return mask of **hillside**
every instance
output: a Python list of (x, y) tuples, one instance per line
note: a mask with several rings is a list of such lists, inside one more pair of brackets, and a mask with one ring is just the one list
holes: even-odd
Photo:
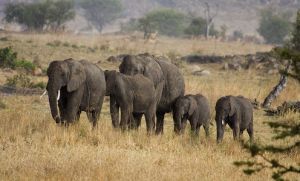
[[(281, 12), (289, 11), (294, 12), (300, 7), (300, 0), (227, 0), (189, 0), (185, 1), (179, 0), (121, 0), (124, 8), (122, 19), (118, 19), (105, 27), (104, 32), (111, 32), (118, 31), (119, 27), (120, 21), (125, 22), (131, 18), (137, 18), (154, 9), (161, 8), (171, 8), (176, 9), (187, 14), (191, 14), (199, 16), (204, 16), (204, 3), (209, 2), (213, 14), (218, 11), (217, 17), (215, 19), (215, 23), (216, 27), (220, 27), (222, 25), (226, 25), (230, 33), (236, 30), (242, 31), (244, 34), (257, 35), (256, 29), (258, 28), (259, 13), (261, 9), (271, 7)], [(78, 11), (76, 19), (68, 24), (68, 27), (76, 32), (87, 29), (87, 24), (80, 11)], [(30, 0), (2, 0), (0, 3), (0, 18), (3, 19), (3, 8), (6, 3), (11, 2), (30, 2)], [(3, 27), (3, 22), (1, 22), (1, 23)]]

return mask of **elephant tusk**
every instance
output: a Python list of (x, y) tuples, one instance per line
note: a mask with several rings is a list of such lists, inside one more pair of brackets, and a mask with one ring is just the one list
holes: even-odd
[(226, 125), (225, 124), (225, 121), (223, 119), (222, 121), (222, 126)]
[(44, 98), (42, 97), (46, 95), (47, 91), (46, 89), (40, 97), (40, 99)]
[(57, 102), (60, 98), (60, 90), (58, 90)]

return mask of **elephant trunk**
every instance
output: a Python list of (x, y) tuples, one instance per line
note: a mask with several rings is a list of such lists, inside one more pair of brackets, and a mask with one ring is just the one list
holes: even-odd
[(182, 115), (181, 117), (180, 113), (178, 113), (175, 109), (173, 117), (174, 121), (174, 131), (176, 134), (180, 134), (182, 129), (181, 122), (182, 121), (181, 119)]
[(61, 119), (58, 113), (57, 103), (58, 93), (59, 89), (52, 86), (49, 86), (49, 83), (47, 86), (49, 101), (51, 112), (51, 114), (53, 118), (56, 122), (56, 123), (60, 123), (61, 121)]
[(224, 133), (224, 120), (222, 116), (218, 115), (216, 116), (217, 132), (217, 143), (218, 143), (222, 142)]

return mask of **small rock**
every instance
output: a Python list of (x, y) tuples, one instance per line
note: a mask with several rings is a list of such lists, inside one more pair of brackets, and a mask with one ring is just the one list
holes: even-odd
[(208, 70), (206, 70), (202, 69), (204, 70), (195, 71), (192, 73), (193, 75), (202, 76), (207, 76), (211, 74), (212, 73)]

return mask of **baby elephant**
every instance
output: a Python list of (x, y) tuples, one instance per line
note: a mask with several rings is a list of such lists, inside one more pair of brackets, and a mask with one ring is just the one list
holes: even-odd
[(253, 108), (251, 102), (247, 99), (241, 96), (225, 96), (227, 97), (222, 97), (217, 101), (215, 109), (216, 111), (216, 116), (215, 118), (217, 126), (217, 142), (219, 143), (222, 141), (226, 124), (228, 124), (233, 131), (233, 135), (234, 139), (238, 139), (245, 129), (246, 129), (250, 137), (250, 141), (252, 141), (253, 137)]
[(199, 130), (202, 124), (205, 130), (206, 136), (209, 136), (210, 113), (210, 111), (209, 104), (207, 98), (199, 94), (195, 94), (197, 95), (188, 95), (178, 98), (176, 101), (173, 112), (174, 126), (174, 131), (177, 133), (182, 133), (184, 132), (187, 120), (189, 120), (191, 125), (191, 129), (192, 131), (195, 135), (199, 135)]
[(121, 110), (121, 119), (120, 126), (123, 131), (130, 125), (134, 124), (134, 127), (138, 127), (141, 123), (136, 123), (133, 118), (133, 114), (143, 114), (145, 115), (147, 130), (148, 133), (153, 131), (155, 126), (155, 120), (156, 106), (157, 102), (155, 99), (155, 90), (153, 82), (151, 80), (140, 74), (135, 75), (133, 76), (125, 75), (115, 71), (105, 71), (105, 77), (107, 89), (106, 90), (106, 95), (110, 97), (110, 109), (112, 121), (114, 127), (119, 127), (119, 107)]

